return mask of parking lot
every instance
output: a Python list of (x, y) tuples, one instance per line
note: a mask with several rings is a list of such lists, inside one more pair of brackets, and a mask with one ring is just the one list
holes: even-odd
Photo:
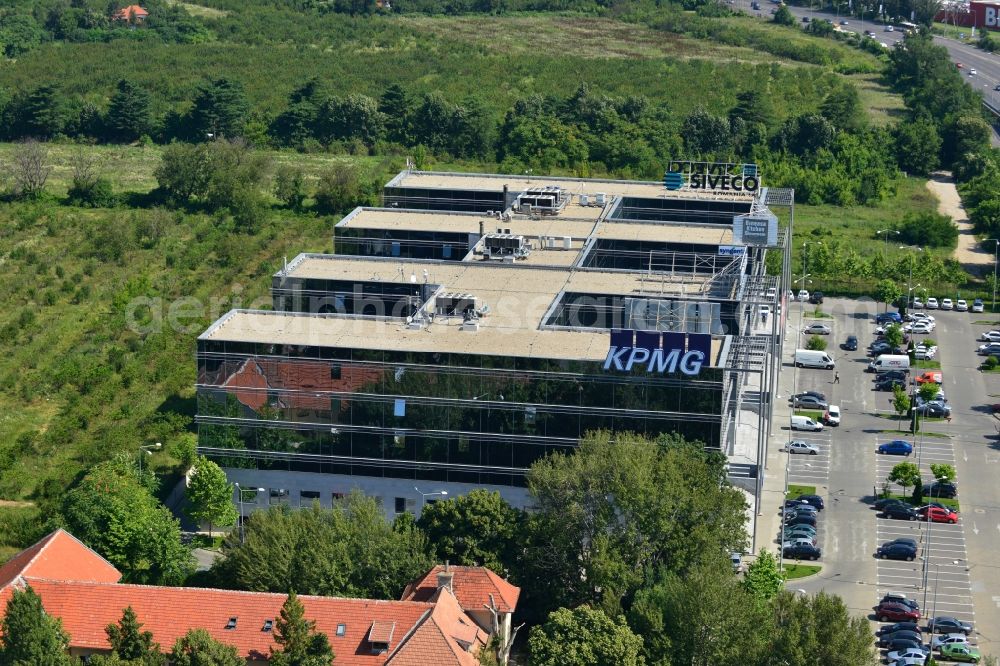
[[(787, 400), (793, 392), (817, 391), (842, 408), (842, 426), (819, 433), (794, 432), (792, 437), (818, 445), (820, 455), (788, 455), (782, 451), (790, 436), (787, 426), (774, 432), (769, 449), (765, 488), (782, 488), (785, 462), (788, 466), (788, 483), (815, 486), (826, 501), (819, 532), (823, 569), (817, 576), (789, 583), (809, 593), (823, 589), (841, 596), (852, 611), (872, 618), (872, 608), (886, 591), (901, 592), (919, 601), (924, 616), (950, 615), (976, 625), (972, 637), (986, 655), (1000, 652), (1000, 568), (993, 563), (1000, 544), (1000, 484), (996, 484), (1000, 450), (990, 404), (1000, 403), (1000, 374), (980, 373), (976, 339), (985, 329), (1000, 328), (1000, 317), (962, 312), (932, 312), (938, 325), (932, 333), (914, 337), (935, 339), (953, 421), (926, 420), (920, 437), (899, 432), (891, 402), (892, 393), (872, 391), (874, 375), (864, 372), (869, 361), (864, 351), (873, 339), (875, 305), (829, 299), (822, 309), (834, 316), (820, 321), (831, 326), (827, 350), (837, 363), (836, 371), (802, 368), (793, 373), (791, 361), (795, 348), (804, 346), (805, 338), (796, 331), (816, 321), (808, 317), (813, 308), (796, 303), (790, 304), (782, 372), (780, 378), (781, 414), (791, 414)], [(919, 464), (925, 486), (934, 481), (928, 465), (943, 462), (956, 466), (960, 505), (959, 520), (955, 525), (877, 518), (871, 504), (893, 466), (904, 459)], [(918, 557), (912, 562), (876, 559), (878, 545), (903, 536), (918, 542)], [(898, 438), (915, 445), (910, 457), (875, 454), (877, 445)], [(839, 348), (848, 334), (858, 336), (859, 350), (851, 352)], [(768, 527), (766, 543), (774, 544), (776, 530)], [(909, 431), (905, 417), (901, 429)], [(841, 380), (834, 384), (834, 371)]]

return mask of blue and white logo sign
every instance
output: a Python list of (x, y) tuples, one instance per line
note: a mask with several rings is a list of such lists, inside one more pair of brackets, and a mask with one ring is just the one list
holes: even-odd
[(667, 190), (675, 191), (680, 190), (683, 186), (685, 181), (684, 176), (680, 171), (666, 171), (664, 177), (664, 185)]
[(647, 372), (660, 374), (680, 372), (688, 376), (697, 376), (708, 359), (711, 351), (711, 334), (692, 334), (665, 332), (636, 331), (628, 329), (612, 329), (611, 334), (610, 347), (603, 366), (604, 370), (616, 370), (628, 373), (637, 367), (644, 368)]

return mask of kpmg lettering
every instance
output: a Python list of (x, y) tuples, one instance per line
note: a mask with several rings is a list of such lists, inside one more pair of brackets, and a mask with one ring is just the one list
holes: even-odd
[[(633, 345), (630, 340), (631, 336), (619, 337), (623, 333), (630, 334), (631, 330), (612, 334), (612, 341), (602, 369), (629, 372), (636, 368), (643, 368), (650, 373), (674, 373), (678, 371), (687, 376), (695, 376), (699, 374), (707, 356), (705, 350), (691, 348), (685, 351), (683, 347), (665, 348), (651, 348)], [(629, 344), (615, 344), (616, 339), (620, 342), (626, 342)], [(678, 337), (682, 342), (684, 335), (679, 333)], [(710, 336), (703, 336), (707, 342)]]

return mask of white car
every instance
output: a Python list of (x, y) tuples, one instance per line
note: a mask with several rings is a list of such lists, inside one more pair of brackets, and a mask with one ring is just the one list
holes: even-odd
[(910, 317), (914, 322), (919, 321), (929, 321), (933, 323), (936, 321), (934, 316), (933, 316), (921, 311), (919, 311), (910, 313)]
[(887, 25), (885, 28), (885, 32), (894, 32), (894, 27), (891, 25)]
[(920, 308), (925, 307), (924, 303), (922, 299), (918, 297), (915, 297), (912, 302), (912, 306), (914, 307), (918, 307)]
[(982, 299), (976, 298), (972, 304), (971, 311), (974, 313), (980, 313), (984, 312), (984, 305)]
[(810, 295), (808, 290), (802, 289), (798, 291), (798, 300), (803, 301), (808, 301)]
[(831, 335), (832, 330), (829, 326), (819, 323), (814, 323), (805, 328), (803, 332), (804, 334), (815, 335)]
[(762, 318), (765, 318), (771, 314), (770, 306), (766, 305), (759, 305), (759, 312)]
[(1000, 331), (996, 330), (991, 330), (983, 333), (980, 339), (984, 341), (991, 342), (1000, 342)]
[(931, 333), (934, 329), (935, 325), (931, 322), (925, 321), (921, 321), (915, 322), (906, 329), (915, 334), (926, 334)]
[(819, 449), (816, 445), (800, 440), (793, 440), (787, 445), (786, 450), (791, 454), (819, 455)]
[(933, 360), (936, 356), (939, 347), (932, 345), (933, 346), (918, 345), (914, 350), (914, 358), (917, 360)]
[(937, 299), (933, 297), (927, 299), (925, 306), (928, 309), (933, 310), (938, 309), (939, 305)]
[(971, 68), (969, 71), (969, 76), (975, 76), (977, 75), (977, 71), (975, 68)]
[(908, 649), (889, 652), (886, 656), (886, 658), (891, 665), (902, 659), (921, 659), (924, 660), (918, 663), (924, 663), (929, 652), (929, 651), (922, 648), (906, 648)]
[(802, 546), (815, 546), (815, 540), (802, 537), (791, 540), (782, 542), (782, 550), (795, 547)]
[(964, 312), (968, 311), (968, 305), (966, 300), (962, 299), (958, 299), (955, 305), (955, 310), (960, 312)]
[(839, 406), (835, 405), (829, 405), (823, 417), (824, 422), (828, 425), (833, 426), (839, 426), (841, 421), (841, 412)]
[(939, 649), (944, 645), (953, 644), (957, 643), (962, 644), (967, 644), (969, 640), (967, 635), (960, 633), (952, 633), (950, 634), (941, 634), (937, 635), (932, 639), (931, 644), (932, 651)]
[(949, 298), (945, 298), (941, 300), (940, 307), (941, 310), (953, 310), (953, 301)]

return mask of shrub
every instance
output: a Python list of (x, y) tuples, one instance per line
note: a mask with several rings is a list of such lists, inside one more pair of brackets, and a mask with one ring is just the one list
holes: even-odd
[(814, 335), (811, 336), (806, 345), (806, 348), (810, 350), (824, 351), (827, 347), (827, 344), (826, 340), (818, 336)]
[(109, 179), (101, 177), (91, 180), (80, 180), (74, 177), (73, 184), (68, 191), (68, 203), (71, 205), (94, 208), (113, 207), (117, 202), (112, 183)]
[(993, 370), (997, 367), (1000, 362), (996, 356), (988, 356), (983, 363), (983, 368), (987, 370)]
[(901, 240), (908, 244), (929, 247), (956, 247), (958, 238), (958, 228), (948, 216), (930, 212), (905, 215), (899, 230)]

